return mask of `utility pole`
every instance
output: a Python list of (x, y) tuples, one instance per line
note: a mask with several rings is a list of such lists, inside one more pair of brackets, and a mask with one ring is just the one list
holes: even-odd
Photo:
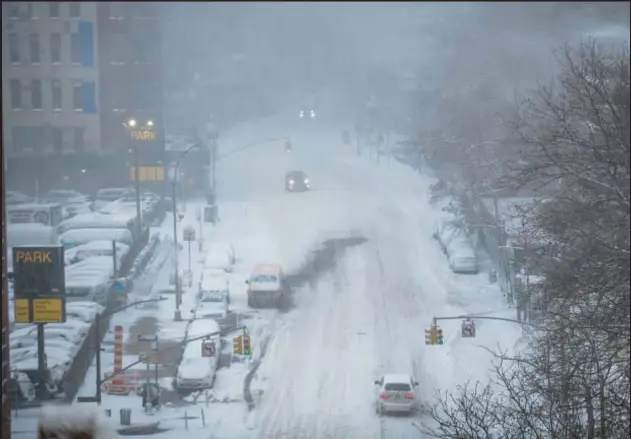
[(2, 340), (1, 353), (2, 381), (1, 386), (2, 394), (1, 417), (1, 429), (0, 433), (2, 438), (11, 439), (11, 404), (13, 396), (10, 391), (11, 377), (10, 355), (9, 326), (9, 293), (7, 267), (7, 249), (6, 245), (7, 239), (6, 229), (7, 225), (6, 218), (5, 189), (6, 158), (4, 154), (3, 133), (3, 123), (2, 116), (0, 113), (0, 155), (2, 162), (1, 174), (2, 180), (2, 185), (0, 189), (1, 195), (2, 225), (2, 290), (0, 311), (2, 320)]
[(142, 233), (141, 202), (140, 188), (139, 167), (139, 157), (138, 148), (135, 142), (132, 145), (134, 160), (134, 173), (135, 189), (136, 217), (137, 237), (140, 237)]

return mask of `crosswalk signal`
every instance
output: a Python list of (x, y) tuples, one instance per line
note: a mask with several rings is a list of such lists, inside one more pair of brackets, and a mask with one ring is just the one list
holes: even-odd
[(251, 351), (251, 340), (249, 335), (243, 335), (242, 338), (242, 354), (248, 356), (250, 355)]
[(243, 340), (242, 336), (237, 336), (239, 337), (234, 337), (232, 341), (233, 343), (233, 354), (238, 355), (242, 355), (243, 351), (243, 346), (242, 342)]
[(433, 326), (429, 327), (431, 328), (425, 329), (425, 341), (426, 345), (434, 345), (435, 343), (434, 332), (434, 328)]
[(436, 334), (436, 340), (438, 345), (443, 345), (444, 343), (443, 336), (443, 332), (441, 328), (440, 327), (436, 327), (438, 328), (435, 328)]

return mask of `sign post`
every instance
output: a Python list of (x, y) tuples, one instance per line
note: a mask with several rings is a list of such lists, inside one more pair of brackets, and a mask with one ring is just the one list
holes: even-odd
[(41, 396), (46, 388), (46, 369), (44, 324), (51, 323), (64, 323), (66, 319), (64, 246), (26, 246), (13, 248), (14, 273), (15, 323), (33, 323), (38, 325), (37, 333), (38, 363), (38, 368), (40, 380), (38, 388)]
[(191, 242), (195, 240), (195, 236), (196, 232), (194, 227), (190, 225), (188, 225), (184, 228), (183, 233), (183, 238), (188, 244), (188, 271), (191, 272)]

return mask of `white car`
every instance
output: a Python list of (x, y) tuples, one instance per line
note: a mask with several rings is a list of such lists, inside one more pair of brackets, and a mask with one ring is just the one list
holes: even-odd
[[(183, 355), (182, 360), (178, 368), (176, 378), (176, 385), (178, 389), (187, 390), (200, 390), (212, 388), (218, 364), (218, 356), (221, 351), (221, 339), (218, 334), (208, 338), (216, 344), (215, 355), (206, 358), (202, 354), (202, 339), (187, 343)], [(201, 319), (192, 321), (187, 329), (187, 339), (193, 339), (200, 336), (213, 333), (218, 333), (220, 329), (218, 322), (210, 319)]]
[(476, 274), (479, 270), (477, 256), (472, 244), (468, 239), (459, 239), (452, 241), (448, 249), (448, 257), (450, 269), (455, 273), (470, 274)]
[(315, 119), (316, 115), (316, 114), (315, 110), (311, 109), (302, 109), (304, 110), (300, 110), (298, 115), (300, 119)]
[(211, 269), (220, 269), (226, 272), (231, 272), (233, 268), (234, 256), (224, 247), (211, 244), (210, 250), (208, 252), (204, 260), (204, 270)]
[(217, 320), (222, 326), (228, 316), (229, 310), (229, 306), (226, 294), (219, 292), (201, 292), (197, 307), (194, 312), (195, 318), (209, 318)]
[(378, 392), (376, 402), (376, 410), (379, 415), (391, 412), (413, 413), (417, 409), (416, 392), (415, 390), (418, 384), (410, 375), (400, 374), (386, 374), (373, 383), (378, 387)]

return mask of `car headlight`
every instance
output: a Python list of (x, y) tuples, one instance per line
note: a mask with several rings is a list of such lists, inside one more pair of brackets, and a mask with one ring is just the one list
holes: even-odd
[(315, 118), (316, 114), (315, 111), (312, 110), (310, 114), (311, 118)]
[(304, 117), (304, 113), (302, 110), (299, 114), (299, 118), (303, 118)]
[(294, 181), (293, 180), (289, 180), (289, 184), (294, 184)]
[(309, 178), (305, 178), (304, 181), (305, 184), (309, 184), (310, 183), (310, 179)]

